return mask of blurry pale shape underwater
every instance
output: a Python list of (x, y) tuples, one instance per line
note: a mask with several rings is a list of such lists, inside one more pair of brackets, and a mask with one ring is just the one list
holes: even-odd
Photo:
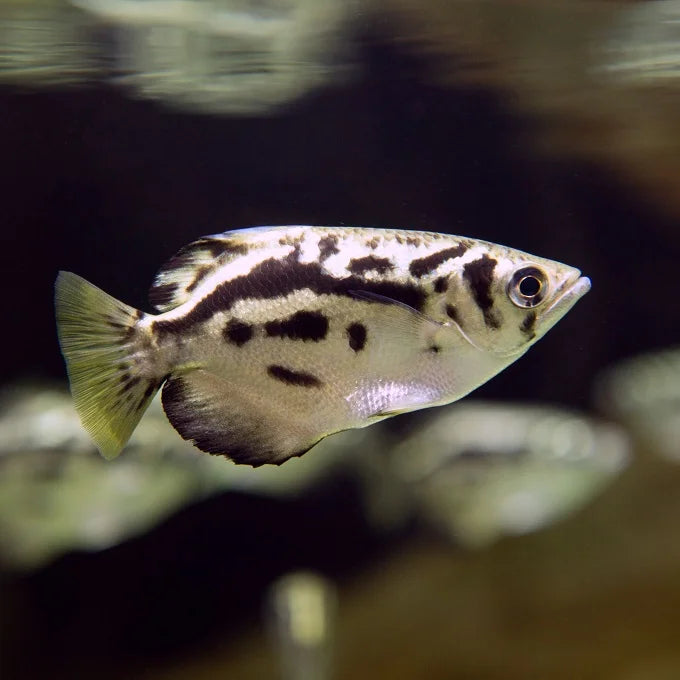
[[(333, 80), (349, 68), (350, 60), (340, 61), (348, 7), (334, 0), (294, 0), (247, 3), (231, 0), (212, 2), (201, 0), (75, 0), (62, 2), (7, 6), (0, 1), (0, 39), (4, 44), (4, 59), (0, 60), (0, 81), (39, 85), (84, 84), (96, 79), (113, 82), (140, 97), (163, 101), (171, 106), (213, 113), (260, 113), (294, 99)], [(109, 39), (100, 39), (103, 26)]]
[(394, 450), (394, 462), (399, 475), (410, 488), (422, 514), (457, 542), (469, 547), (485, 546), (504, 535), (523, 534), (546, 526), (583, 506), (628, 464), (630, 447), (626, 435), (617, 427), (600, 423), (569, 411), (537, 406), (508, 406), (500, 404), (469, 401), (450, 408), (402, 441)]
[(622, 423), (651, 451), (671, 461), (680, 462), (680, 348), (670, 348), (665, 350), (640, 355), (621, 362), (601, 374), (596, 382), (595, 393), (597, 404), (603, 412)]
[(334, 585), (326, 578), (316, 573), (300, 571), (286, 574), (275, 582), (270, 588), (267, 599), (267, 622), (270, 638), (277, 652), (281, 676), (285, 680), (326, 680), (331, 677), (333, 647), (335, 640), (335, 621), (337, 613), (337, 594)]
[(110, 463), (102, 459), (81, 425), (67, 390), (35, 385), (15, 386), (4, 388), (0, 396), (0, 563), (22, 569), (36, 568), (71, 550), (99, 550), (116, 544), (132, 536), (143, 533), (187, 503), (222, 490), (231, 490), (281, 497), (294, 496), (334, 470), (346, 452), (360, 445), (364, 431), (353, 431), (321, 443), (318, 456), (308, 456), (284, 467), (255, 469), (244, 466), (226, 466), (221, 458), (203, 455), (190, 444), (178, 438), (163, 413), (159, 399), (154, 401), (131, 439), (129, 455)]
[(223, 490), (292, 498), (339, 470), (355, 475), (363, 490), (363, 511), (376, 532), (393, 531), (403, 527), (415, 513), (438, 525), (462, 546), (483, 547), (503, 535), (523, 533), (543, 527), (588, 502), (628, 461), (628, 441), (619, 430), (561, 410), (469, 402), (418, 414), (414, 431), (405, 438), (396, 435), (385, 422), (363, 430), (350, 430), (324, 440), (312, 454), (294, 460), (282, 467), (226, 466), (221, 458), (203, 455), (190, 444), (178, 438), (155, 400), (132, 437), (128, 454), (110, 463), (102, 459), (81, 427), (67, 390), (25, 385), (4, 390), (0, 402), (0, 562), (21, 569), (34, 569), (71, 550), (99, 550), (144, 532), (187, 503)]

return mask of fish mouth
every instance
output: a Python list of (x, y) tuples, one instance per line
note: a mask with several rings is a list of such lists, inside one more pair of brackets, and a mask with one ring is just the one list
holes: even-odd
[(591, 282), (589, 278), (581, 275), (581, 272), (577, 270), (574, 274), (567, 279), (559, 286), (555, 292), (555, 297), (551, 304), (539, 314), (541, 318), (554, 317), (556, 322), (562, 316), (583, 296), (591, 289)]

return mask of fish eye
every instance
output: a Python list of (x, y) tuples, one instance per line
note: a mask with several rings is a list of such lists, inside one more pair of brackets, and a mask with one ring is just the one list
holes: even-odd
[(549, 283), (546, 273), (538, 267), (532, 265), (522, 267), (514, 272), (508, 285), (508, 295), (513, 303), (517, 306), (523, 308), (532, 308), (538, 306), (546, 297), (548, 293)]

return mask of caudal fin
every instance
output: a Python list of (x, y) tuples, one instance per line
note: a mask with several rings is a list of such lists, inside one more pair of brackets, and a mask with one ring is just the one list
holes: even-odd
[(90, 435), (106, 459), (113, 459), (120, 453), (159, 387), (162, 380), (142, 375), (140, 370), (139, 347), (135, 325), (143, 313), (119, 301), (75, 274), (68, 272), (60, 272), (55, 283), (55, 301), (57, 328), (61, 349), (65, 358), (75, 407), (84, 428)]

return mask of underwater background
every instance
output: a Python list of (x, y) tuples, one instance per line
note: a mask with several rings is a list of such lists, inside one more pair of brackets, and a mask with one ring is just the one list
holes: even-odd
[[(665, 680), (680, 677), (680, 543), (676, 540), (680, 508), (680, 1), (571, 1), (561, 0), (0, 0), (0, 197), (5, 287), (0, 385), (0, 666), (2, 678), (400, 678)], [(250, 471), (196, 452), (178, 438), (154, 406), (128, 451), (112, 464), (100, 460), (71, 410), (54, 324), (53, 283), (59, 268), (76, 272), (127, 303), (148, 311), (147, 288), (161, 264), (196, 237), (240, 227), (278, 224), (358, 225), (439, 231), (485, 239), (574, 265), (592, 279), (593, 289), (531, 352), (459, 404), (410, 415), (336, 438), (283, 467)]]

